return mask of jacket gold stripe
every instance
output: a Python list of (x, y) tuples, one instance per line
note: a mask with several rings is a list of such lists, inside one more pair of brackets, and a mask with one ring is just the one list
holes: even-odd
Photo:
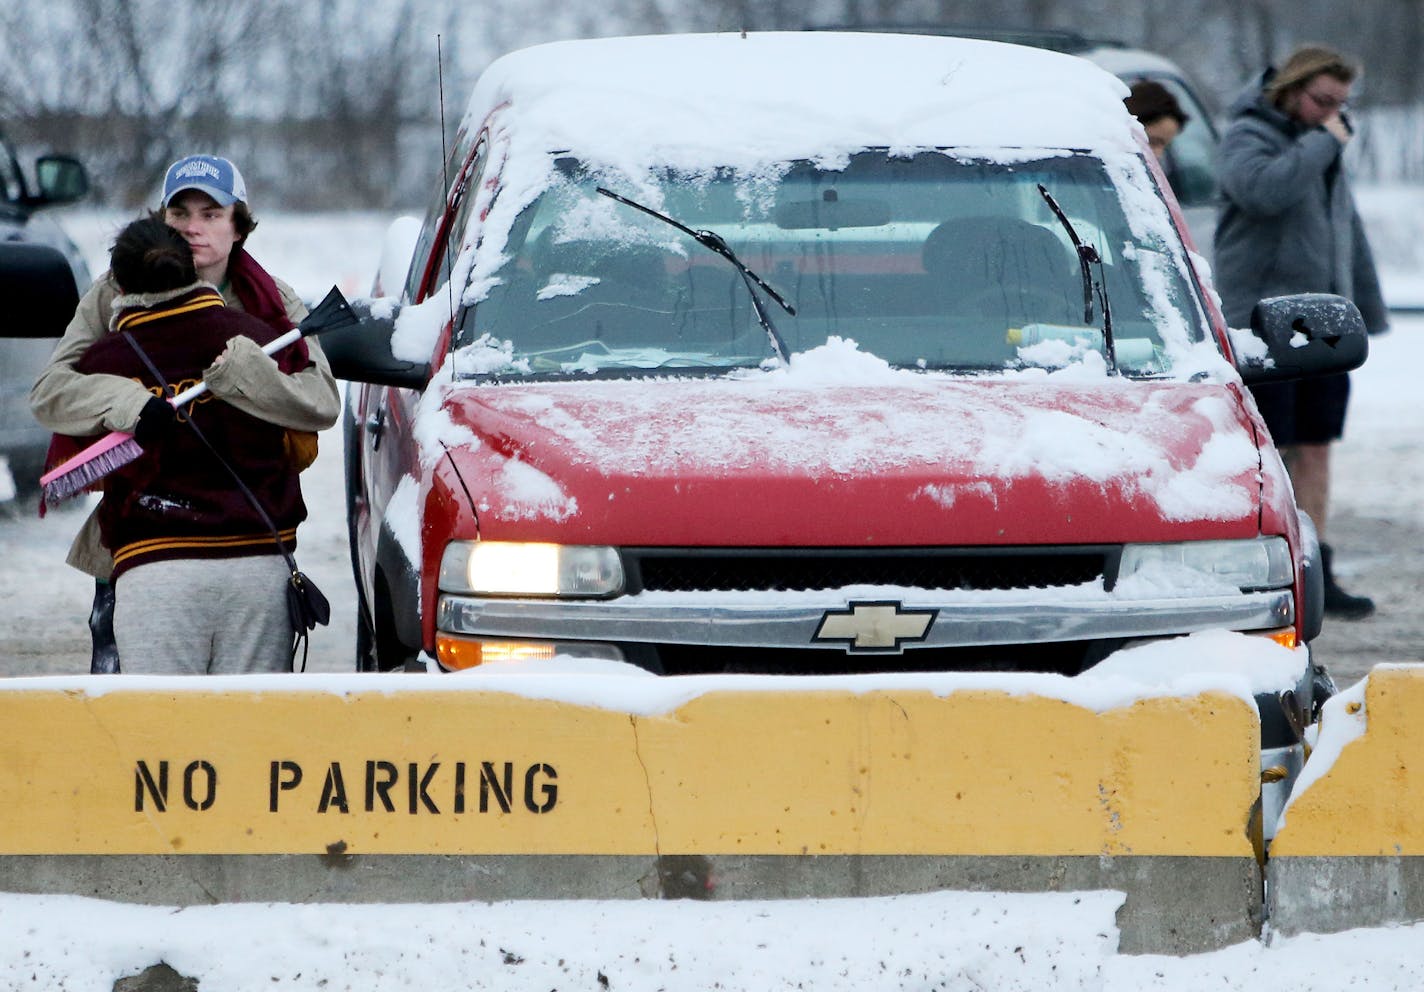
[[(113, 555), (116, 564), (140, 555), (173, 550), (190, 550), (197, 551), (260, 545), (274, 543), (271, 533), (252, 535), (236, 535), (213, 537), (159, 538), (135, 542), (123, 546)], [(278, 531), (283, 543), (295, 541), (296, 527)]]
[[(217, 543), (232, 542), (241, 543), (254, 540), (272, 540), (270, 532), (261, 532), (256, 534), (234, 535), (198, 536), (153, 538), (129, 543), (122, 549), (131, 549), (146, 550), (149, 546), (166, 544), (173, 541), (183, 541), (197, 543)], [(278, 532), (285, 541), (295, 537), (296, 528), (290, 527)]]
[(222, 298), (215, 294), (205, 294), (182, 306), (161, 310), (145, 310), (129, 312), (120, 318), (115, 326), (117, 330), (123, 330), (159, 319), (176, 316), (211, 307), (222, 307), (226, 305)]

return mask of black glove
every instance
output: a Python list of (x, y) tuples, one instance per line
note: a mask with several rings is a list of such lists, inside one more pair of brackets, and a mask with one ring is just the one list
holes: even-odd
[(176, 420), (176, 411), (168, 402), (156, 396), (149, 399), (142, 409), (137, 423), (132, 432), (134, 438), (141, 448), (147, 449), (163, 442), (172, 433)]

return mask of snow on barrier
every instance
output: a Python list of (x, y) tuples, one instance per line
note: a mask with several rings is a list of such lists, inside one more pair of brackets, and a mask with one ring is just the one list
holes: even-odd
[(1424, 920), (1424, 730), (1424, 665), (1379, 665), (1360, 683), (1329, 700), (1321, 717), (1319, 738), (1287, 805), (1271, 849), (1268, 871), (1272, 928), (1282, 933), (1328, 933), (1361, 927)]
[(1183, 695), (1044, 676), (880, 676), (870, 680), (511, 676), (430, 677), (394, 675), (168, 679), (20, 679), (0, 686), (0, 890), (179, 905), (219, 902), (434, 902), (536, 898), (686, 897), (721, 900), (885, 895), (951, 889), (1016, 892), (1115, 889), (1127, 893), (1120, 919), (1123, 950), (1192, 951), (1247, 939), (1259, 932), (1261, 880), (1250, 825), (1259, 790), (1257, 715), (1248, 693), (1209, 687)]

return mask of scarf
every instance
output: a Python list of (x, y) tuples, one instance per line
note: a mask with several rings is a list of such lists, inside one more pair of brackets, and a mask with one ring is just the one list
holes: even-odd
[[(240, 244), (232, 252), (229, 259), (228, 279), (232, 289), (245, 311), (280, 331), (287, 331), (295, 326), (288, 316), (280, 291), (271, 275), (264, 270)], [(279, 367), (286, 375), (301, 370), (310, 365), (310, 357), (304, 338), (281, 351), (277, 359)]]

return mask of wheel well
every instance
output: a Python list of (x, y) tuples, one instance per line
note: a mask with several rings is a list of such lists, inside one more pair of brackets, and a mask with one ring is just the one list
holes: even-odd
[(384, 571), (378, 567), (375, 574), (373, 594), (374, 614), (372, 618), (374, 649), (377, 669), (381, 671), (400, 670), (419, 654), (419, 644), (411, 645), (401, 638), (391, 590)]

